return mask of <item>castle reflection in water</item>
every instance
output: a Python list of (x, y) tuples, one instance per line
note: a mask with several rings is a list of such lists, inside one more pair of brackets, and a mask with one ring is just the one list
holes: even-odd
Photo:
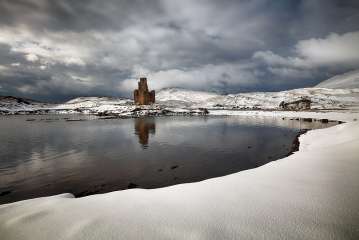
[(151, 134), (155, 134), (156, 125), (155, 124), (155, 120), (156, 119), (152, 118), (140, 117), (142, 118), (137, 118), (135, 121), (135, 133), (138, 137), (139, 139), (139, 143), (145, 148), (149, 147), (148, 146), (149, 136)]

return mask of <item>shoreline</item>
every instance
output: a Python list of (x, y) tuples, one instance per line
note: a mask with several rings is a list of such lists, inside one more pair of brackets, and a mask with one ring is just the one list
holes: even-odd
[[(69, 239), (84, 239), (80, 237), (92, 234), (106, 238), (117, 237), (128, 239), (137, 239), (143, 237), (158, 239), (169, 237), (175, 232), (179, 238), (190, 238), (195, 233), (205, 239), (232, 238), (251, 238), (282, 239), (342, 239), (355, 239), (359, 237), (357, 226), (359, 221), (357, 201), (359, 197), (359, 176), (357, 176), (359, 151), (357, 147), (359, 143), (359, 123), (352, 120), (357, 118), (357, 114), (339, 114), (331, 113), (326, 115), (328, 119), (349, 122), (328, 128), (312, 130), (299, 136), (300, 145), (298, 151), (291, 155), (254, 169), (247, 170), (222, 177), (210, 179), (195, 183), (183, 184), (151, 190), (137, 189), (119, 191), (80, 198), (71, 198), (72, 194), (65, 194), (0, 205), (0, 231), (6, 239), (58, 239), (71, 233)], [(307, 117), (319, 114), (301, 113), (295, 117)], [(35, 231), (40, 225), (43, 231)], [(209, 234), (213, 230), (217, 231), (215, 235)], [(218, 221), (223, 223), (219, 230)], [(215, 215), (216, 221), (211, 221)], [(318, 115), (322, 118), (323, 114)]]

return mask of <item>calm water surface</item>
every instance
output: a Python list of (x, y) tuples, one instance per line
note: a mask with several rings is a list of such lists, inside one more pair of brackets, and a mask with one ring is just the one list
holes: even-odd
[[(286, 119), (243, 117), (167, 117), (128, 119), (97, 119), (93, 117), (59, 115), (61, 116), (0, 116), (0, 204), (36, 197), (45, 196), (69, 192), (79, 196), (137, 187), (144, 188), (154, 188), (189, 182), (193, 182), (234, 173), (243, 170), (257, 167), (285, 156), (289, 153), (293, 140), (301, 128), (318, 128), (330, 126), (318, 122), (308, 123)], [(85, 119), (87, 121), (69, 121), (69, 120)]]

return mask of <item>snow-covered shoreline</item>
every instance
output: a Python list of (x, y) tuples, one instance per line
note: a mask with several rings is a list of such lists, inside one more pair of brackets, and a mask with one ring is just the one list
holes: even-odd
[[(200, 182), (150, 190), (135, 189), (90, 196), (77, 199), (68, 194), (23, 201), (0, 206), (0, 234), (6, 239), (166, 239), (340, 239), (359, 239), (359, 177), (358, 173), (359, 169), (359, 122), (355, 121), (358, 117), (358, 113), (342, 113), (330, 112), (326, 113), (308, 112), (233, 111), (226, 114), (268, 115), (266, 116), (327, 118), (333, 120), (347, 121), (347, 123), (324, 129), (310, 131), (300, 137), (300, 150), (289, 157), (275, 161), (258, 168)], [(217, 112), (217, 116), (225, 113)]]
[(334, 121), (338, 121), (349, 122), (359, 120), (359, 111), (333, 111), (335, 110), (329, 111), (267, 111), (259, 110), (253, 111), (231, 110), (210, 110), (209, 113), (210, 115), (223, 116), (253, 116), (272, 117), (276, 117), (299, 118), (310, 118), (319, 120), (322, 119), (328, 119)]

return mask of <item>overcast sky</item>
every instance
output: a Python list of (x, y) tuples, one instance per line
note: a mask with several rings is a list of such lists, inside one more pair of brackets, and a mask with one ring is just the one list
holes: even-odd
[(312, 86), (334, 75), (359, 68), (359, 0), (271, 0), (114, 0), (0, 0), (0, 95), (12, 95), (51, 101), (60, 101), (77, 96), (131, 96), (139, 76), (146, 76), (149, 80), (150, 89), (157, 89), (167, 87), (179, 87), (228, 93), (255, 91), (273, 91)]

